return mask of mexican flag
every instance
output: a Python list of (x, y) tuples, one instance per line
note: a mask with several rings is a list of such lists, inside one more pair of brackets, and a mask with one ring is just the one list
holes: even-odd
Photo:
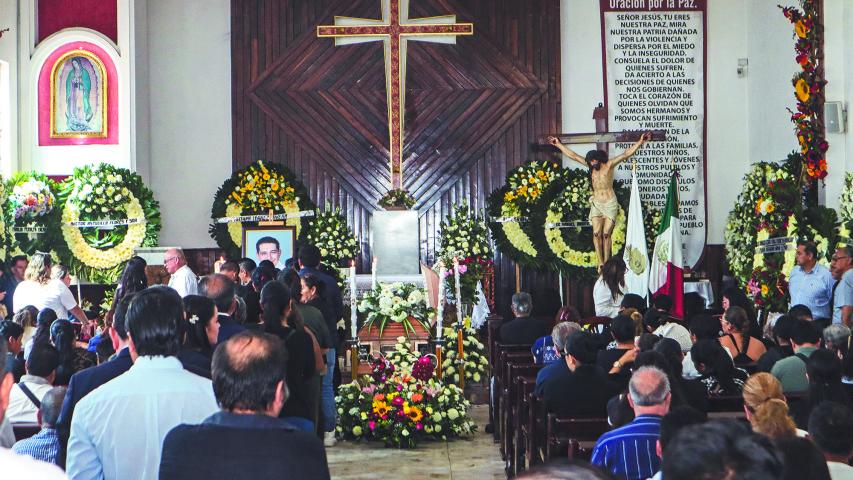
[(678, 207), (678, 196), (677, 171), (673, 171), (669, 185), (665, 207), (662, 217), (661, 224), (658, 230), (652, 255), (649, 288), (653, 298), (659, 295), (667, 295), (672, 298), (673, 304), (672, 315), (681, 318), (683, 317), (683, 262), (682, 245)]
[(626, 289), (625, 293), (634, 293), (644, 298), (648, 297), (649, 283), (649, 267), (648, 254), (643, 219), (642, 209), (635, 170), (632, 174), (632, 179), (630, 200), (627, 223), (627, 230), (626, 241), (623, 258), (628, 268), (625, 277)]

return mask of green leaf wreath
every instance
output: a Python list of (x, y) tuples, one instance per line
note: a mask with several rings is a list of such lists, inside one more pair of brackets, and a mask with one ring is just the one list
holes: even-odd
[[(44, 174), (33, 172), (19, 172), (10, 179), (7, 185), (8, 196), (5, 205), (5, 209), (13, 218), (14, 253), (30, 256), (37, 251), (49, 252), (55, 249), (62, 241), (59, 227), (60, 223), (61, 207), (57, 206), (57, 184)], [(17, 229), (44, 229), (40, 232), (14, 232)]]
[(14, 224), (14, 219), (13, 212), (9, 209), (5, 207), (8, 201), (8, 195), (9, 191), (1, 175), (0, 178), (0, 259), (6, 259), (10, 254), (15, 243), (15, 238), (10, 229)]
[[(533, 214), (536, 224), (542, 225), (541, 233), (533, 237), (536, 248), (550, 255), (552, 264), (557, 268), (569, 274), (593, 277), (597, 275), (598, 258), (595, 252), (591, 227), (580, 227), (558, 228), (555, 224), (562, 222), (588, 221), (589, 209), (589, 199), (592, 194), (588, 172), (583, 169), (568, 169), (563, 177), (553, 182), (542, 196), (541, 205)], [(614, 256), (619, 255), (624, 245), (626, 237), (627, 216), (624, 206), (628, 205), (630, 192), (621, 181), (615, 181), (614, 188), (620, 208), (612, 235)]]
[[(222, 184), (215, 195), (211, 212), (212, 222), (209, 228), (209, 234), (230, 258), (242, 258), (242, 240), (243, 222), (217, 223), (218, 218), (248, 215), (265, 215), (271, 210), (276, 214), (285, 213), (292, 214), (302, 211), (315, 209), (304, 186), (290, 170), (280, 164), (268, 163), (259, 160), (236, 172)], [(305, 231), (302, 227), (305, 222), (304, 218), (287, 218), (285, 224), (296, 228), (297, 239), (301, 239)]]
[[(57, 247), (58, 258), (75, 273), (92, 282), (106, 284), (116, 282), (126, 263), (139, 247), (152, 247), (157, 245), (161, 226), (159, 204), (154, 198), (153, 193), (144, 183), (139, 175), (127, 169), (107, 164), (101, 164), (93, 168), (89, 166), (75, 168), (73, 174), (58, 186), (58, 198), (62, 213), (61, 231), (64, 242)], [(80, 221), (124, 220), (138, 220), (135, 224), (113, 226), (108, 228), (76, 227), (70, 223)]]
[[(543, 255), (535, 246), (532, 239), (541, 231), (542, 225), (536, 222), (532, 214), (540, 205), (539, 199), (553, 181), (564, 176), (566, 170), (554, 161), (533, 161), (518, 167), (509, 172), (506, 184), (492, 193), (488, 200), (488, 212), (491, 219), (489, 226), (499, 251), (519, 264), (536, 268), (546, 266), (547, 255)], [(509, 221), (497, 222), (496, 218), (506, 220), (518, 217), (519, 221)]]
[(327, 204), (325, 211), (317, 215), (305, 230), (305, 241), (318, 247), (324, 260), (328, 263), (340, 266), (341, 261), (357, 257), (360, 251), (358, 241), (353, 232), (347, 224), (345, 218), (342, 214), (340, 208), (330, 209)]

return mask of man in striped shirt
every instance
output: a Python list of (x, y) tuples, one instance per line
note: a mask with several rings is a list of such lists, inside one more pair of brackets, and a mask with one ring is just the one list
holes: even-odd
[(669, 381), (665, 373), (654, 367), (642, 367), (634, 372), (629, 383), (629, 403), (635, 414), (635, 419), (631, 423), (602, 435), (597, 442), (592, 455), (592, 463), (601, 467), (621, 479), (647, 479), (653, 476), (660, 468), (661, 461), (656, 452), (656, 444), (659, 438), (661, 418), (669, 411), (671, 398)]

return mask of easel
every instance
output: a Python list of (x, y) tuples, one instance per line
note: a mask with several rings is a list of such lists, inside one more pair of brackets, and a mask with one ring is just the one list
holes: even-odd
[(257, 222), (259, 226), (267, 227), (284, 226), (284, 221), (278, 220), (274, 220), (274, 213), (271, 208), (268, 212), (268, 216), (267, 220)]

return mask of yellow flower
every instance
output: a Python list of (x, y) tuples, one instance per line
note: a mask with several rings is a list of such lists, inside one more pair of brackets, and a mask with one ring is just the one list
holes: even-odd
[(766, 209), (767, 213), (771, 213), (775, 210), (775, 206), (772, 202), (768, 201), (766, 205)]
[(808, 84), (805, 80), (801, 78), (796, 82), (795, 89), (797, 98), (801, 102), (807, 102), (810, 97), (810, 88)]
[(373, 401), (373, 412), (380, 416), (387, 415), (391, 409), (386, 402), (382, 401)]
[(795, 23), (795, 30), (798, 37), (802, 38), (806, 38), (807, 35), (809, 30), (805, 25), (803, 21), (801, 20), (800, 20)]
[(765, 284), (764, 283), (761, 287), (761, 291), (762, 295), (766, 296), (769, 292), (769, 287)]

